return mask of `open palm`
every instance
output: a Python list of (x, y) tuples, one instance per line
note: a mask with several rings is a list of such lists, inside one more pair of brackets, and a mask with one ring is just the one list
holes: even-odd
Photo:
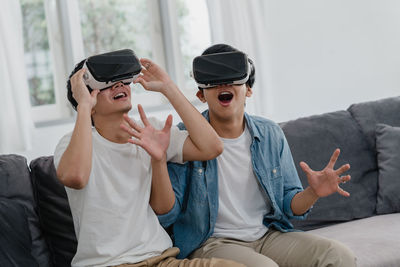
[(160, 92), (169, 85), (174, 83), (173, 82), (165, 71), (155, 63), (148, 59), (143, 58), (139, 60), (144, 68), (142, 68), (141, 74), (135, 81), (135, 83), (139, 82), (146, 90)]
[(144, 126), (143, 127), (139, 126), (136, 122), (129, 118), (127, 114), (124, 114), (124, 118), (125, 120), (131, 128), (130, 129), (127, 125), (121, 124), (121, 128), (127, 132), (135, 138), (127, 140), (129, 142), (138, 145), (144, 149), (152, 158), (156, 160), (160, 160), (164, 158), (169, 145), (170, 139), (170, 131), (172, 124), (172, 117), (173, 116), (169, 115), (162, 130), (158, 130), (153, 127), (148, 120), (141, 105), (138, 106), (139, 113)]
[(332, 194), (336, 192), (344, 196), (351, 196), (348, 192), (343, 190), (339, 185), (348, 181), (351, 179), (350, 175), (340, 176), (345, 172), (351, 168), (349, 164), (342, 165), (339, 169), (335, 170), (333, 169), (336, 162), (340, 154), (340, 150), (336, 149), (332, 155), (330, 161), (324, 169), (320, 171), (315, 171), (310, 168), (305, 162), (301, 162), (300, 165), (303, 171), (306, 173), (309, 185), (313, 190), (319, 197), (324, 197)]

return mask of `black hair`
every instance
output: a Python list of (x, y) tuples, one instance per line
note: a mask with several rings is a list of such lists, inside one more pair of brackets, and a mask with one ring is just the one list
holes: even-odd
[[(77, 105), (78, 105), (77, 101), (73, 98), (73, 92), (72, 94), (71, 84), (70, 80), (73, 75), (82, 68), (84, 64), (86, 59), (83, 60), (77, 64), (76, 64), (74, 69), (71, 73), (67, 81), (67, 97), (72, 106), (74, 110), (77, 110)], [(91, 93), (92, 90), (88, 85), (87, 87)]]
[[(229, 45), (225, 44), (216, 44), (209, 47), (205, 50), (203, 51), (202, 55), (215, 54), (215, 53), (228, 52), (241, 51)], [(248, 62), (249, 60), (251, 70), (248, 81), (247, 80), (246, 85), (252, 88), (253, 85), (255, 81), (255, 69), (253, 61), (249, 58), (248, 57)]]

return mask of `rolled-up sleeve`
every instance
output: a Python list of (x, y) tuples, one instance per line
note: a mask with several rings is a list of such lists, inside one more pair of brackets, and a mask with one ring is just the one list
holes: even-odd
[(304, 190), (301, 183), (296, 169), (294, 163), (290, 149), (289, 145), (285, 137), (283, 132), (281, 130), (281, 137), (282, 135), (281, 144), (281, 156), (280, 154), (281, 160), (282, 168), (281, 168), (284, 179), (284, 195), (283, 206), (285, 215), (290, 219), (304, 219), (311, 209), (302, 215), (294, 215), (291, 206), (291, 202), (294, 196), (300, 192)]
[(187, 173), (189, 170), (189, 166), (188, 168), (189, 163), (181, 164), (169, 162), (168, 165), (168, 171), (173, 189), (175, 194), (175, 202), (173, 208), (167, 213), (158, 216), (160, 223), (163, 227), (168, 227), (176, 221), (178, 217), (181, 212), (187, 181), (186, 182), (187, 177)]

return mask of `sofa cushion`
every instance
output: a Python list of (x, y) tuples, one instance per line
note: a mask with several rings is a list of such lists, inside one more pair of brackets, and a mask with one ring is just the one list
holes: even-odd
[(297, 229), (306, 230), (313, 229), (341, 221), (345, 221), (372, 216), (375, 212), (377, 188), (377, 168), (375, 158), (375, 153), (369, 147), (358, 125), (347, 111), (340, 111), (321, 115), (302, 118), (292, 121), (287, 122), (281, 126), (289, 143), (298, 173), (304, 188), (308, 186), (307, 177), (300, 167), (298, 162), (305, 161), (313, 170), (321, 170), (327, 165), (333, 152), (337, 148), (341, 148), (341, 153), (335, 167), (337, 170), (342, 164), (350, 163), (351, 169), (346, 173), (351, 175), (351, 181), (340, 186), (345, 190), (349, 192), (351, 196), (347, 198), (336, 193), (324, 198), (318, 200), (305, 220), (301, 221), (293, 220), (292, 222)]
[(378, 124), (376, 128), (376, 144), (378, 163), (379, 171), (378, 186), (377, 209), (377, 214), (383, 214), (395, 212), (400, 212), (400, 134), (400, 127), (393, 127), (383, 124)]
[(382, 99), (382, 100), (366, 102), (352, 105), (348, 108), (348, 110), (360, 126), (365, 135), (370, 146), (375, 150), (375, 128), (376, 124), (381, 123), (393, 126), (400, 126), (400, 97), (391, 97), (393, 98)]
[(339, 241), (346, 245), (353, 251), (357, 258), (357, 266), (366, 267), (396, 267), (400, 266), (400, 213), (395, 214), (381, 215), (339, 224), (310, 231), (308, 232)]
[(31, 239), (28, 221), (28, 216), (23, 205), (16, 201), (5, 198), (0, 198), (0, 266), (39, 266), (37, 262), (31, 254), (32, 248), (32, 241)]
[(29, 171), (26, 160), (24, 157), (17, 155), (0, 155), (0, 197), (10, 199), (24, 206), (29, 224), (29, 228), (30, 238), (32, 242), (32, 255), (37, 261), (40, 266), (51, 266), (50, 261), (50, 256), (47, 245), (43, 237), (40, 227), (39, 219), (36, 210), (36, 205), (34, 199)]
[(76, 252), (77, 244), (72, 217), (65, 189), (63, 185), (58, 180), (56, 176), (56, 171), (53, 162), (53, 156), (41, 157), (31, 161), (30, 165), (33, 182), (38, 205), (38, 212), (43, 228), (43, 232), (53, 256), (53, 262), (55, 266), (70, 266), (72, 259)]

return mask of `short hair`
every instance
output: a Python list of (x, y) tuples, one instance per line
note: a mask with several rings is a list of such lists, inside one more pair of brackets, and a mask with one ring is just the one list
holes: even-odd
[[(205, 50), (203, 51), (202, 55), (215, 54), (215, 53), (228, 52), (232, 52), (237, 51), (241, 52), (241, 51), (229, 45), (225, 44), (216, 44), (209, 47)], [(250, 65), (251, 70), (248, 81), (246, 83), (251, 89), (255, 81), (255, 69), (253, 61), (249, 58), (248, 58)]]

